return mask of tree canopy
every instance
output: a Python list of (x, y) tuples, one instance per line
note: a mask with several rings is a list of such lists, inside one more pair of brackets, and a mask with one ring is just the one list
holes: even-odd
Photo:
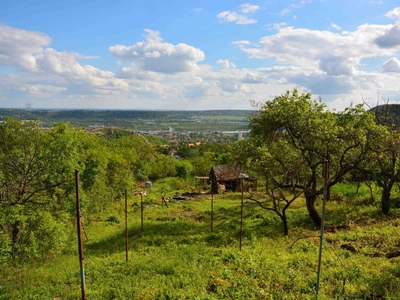
[(253, 159), (257, 159), (263, 166), (273, 169), (263, 174), (272, 179), (276, 171), (282, 176), (286, 176), (287, 180), (283, 184), (295, 184), (297, 188), (301, 188), (305, 196), (309, 215), (318, 227), (321, 222), (321, 218), (315, 206), (317, 197), (323, 193), (322, 167), (327, 159), (330, 166), (328, 188), (337, 183), (350, 171), (357, 167), (365, 158), (368, 151), (368, 136), (376, 130), (373, 115), (365, 111), (361, 105), (351, 106), (342, 112), (330, 111), (321, 100), (313, 100), (311, 94), (301, 94), (296, 90), (281, 95), (258, 106), (259, 110), (258, 114), (250, 118), (250, 136), (256, 149), (264, 151), (256, 151), (252, 153)]

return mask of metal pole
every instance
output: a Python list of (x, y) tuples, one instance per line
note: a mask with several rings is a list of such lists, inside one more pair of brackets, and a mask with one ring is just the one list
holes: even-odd
[(243, 215), (244, 199), (244, 189), (243, 178), (241, 178), (241, 188), (242, 192), (241, 203), (241, 214), (240, 231), (240, 250), (242, 250), (242, 242), (243, 226)]
[(77, 222), (78, 244), (79, 252), (80, 266), (81, 286), (82, 296), (82, 300), (86, 300), (85, 282), (84, 267), (84, 261), (83, 248), (82, 237), (81, 230), (82, 232), (81, 216), (80, 203), (79, 182), (79, 170), (75, 170), (75, 174), (76, 194), (76, 202)]
[(214, 219), (213, 215), (214, 201), (214, 195), (212, 192), (211, 197), (211, 231), (213, 231), (213, 217)]
[(141, 198), (141, 225), (142, 237), (144, 233), (144, 223), (143, 218), (144, 220), (143, 209), (143, 197), (142, 193), (140, 194)]
[(320, 286), (321, 268), (322, 254), (323, 238), (324, 232), (325, 212), (325, 208), (327, 197), (328, 183), (329, 169), (329, 164), (328, 160), (325, 160), (324, 175), (324, 187), (323, 194), (322, 213), (321, 220), (320, 241), (319, 251), (318, 268), (317, 279), (316, 292), (316, 296), (318, 299), (319, 290)]
[(127, 195), (127, 191), (125, 188), (125, 227), (126, 245), (126, 262), (128, 262), (128, 206)]

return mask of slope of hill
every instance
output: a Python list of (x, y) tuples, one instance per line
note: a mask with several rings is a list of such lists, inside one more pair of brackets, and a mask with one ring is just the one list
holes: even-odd
[(396, 129), (400, 127), (400, 105), (398, 104), (383, 104), (385, 105), (380, 105), (375, 107), (370, 110), (375, 113), (376, 119), (378, 123), (383, 124), (390, 125), (394, 125)]

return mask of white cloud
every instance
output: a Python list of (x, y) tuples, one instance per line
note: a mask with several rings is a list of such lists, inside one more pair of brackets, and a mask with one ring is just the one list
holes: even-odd
[(146, 29), (145, 31), (147, 34), (144, 42), (139, 42), (131, 46), (117, 45), (109, 47), (109, 52), (115, 57), (123, 61), (128, 61), (132, 63), (131, 68), (132, 69), (136, 68), (137, 70), (150, 71), (168, 74), (172, 74), (182, 72), (189, 72), (197, 69), (197, 63), (205, 58), (204, 52), (192, 46), (181, 43), (174, 45), (164, 42), (158, 31)]
[(217, 16), (221, 21), (222, 22), (233, 22), (236, 24), (241, 25), (245, 25), (254, 24), (258, 22), (256, 19), (252, 19), (248, 17), (248, 13), (249, 14), (256, 12), (260, 7), (257, 5), (247, 3), (239, 6), (240, 13), (233, 11), (226, 11), (220, 12)]
[(236, 68), (236, 65), (228, 60), (226, 58), (225, 60), (219, 59), (217, 62), (217, 64), (221, 64), (226, 69), (232, 69)]
[(342, 28), (340, 26), (332, 22), (331, 23), (331, 27), (337, 30), (340, 30)]
[(335, 76), (346, 75), (350, 75), (354, 74), (355, 70), (356, 70), (354, 66), (359, 62), (355, 58), (353, 62), (351, 57), (336, 56), (330, 55), (322, 55), (318, 57), (320, 58), (319, 62), (319, 68), (323, 71), (330, 75)]
[(280, 15), (284, 16), (290, 13), (291, 11), (291, 9), (290, 8), (287, 8), (283, 9), (280, 13)]
[(374, 80), (375, 83), (377, 87), (378, 88), (382, 89), (386, 87), (385, 86), (383, 82), (379, 80)]
[(245, 4), (240, 5), (240, 10), (241, 12), (246, 14), (249, 13), (253, 13), (259, 9), (260, 7), (257, 5), (255, 5), (247, 3)]
[(3, 25), (0, 24), (0, 64), (12, 66), (26, 70), (33, 71), (38, 71), (34, 54), (39, 53), (43, 51), (43, 46), (48, 46), (51, 42), (51, 38), (43, 33), (36, 32), (19, 29)]
[(36, 61), (40, 71), (60, 76), (79, 85), (88, 84), (99, 92), (103, 93), (108, 90), (128, 90), (128, 85), (124, 80), (116, 78), (112, 72), (102, 70), (89, 65), (81, 65), (75, 60), (81, 57), (78, 53), (59, 52), (51, 48), (47, 48), (41, 53), (36, 56)]
[(241, 47), (241, 49), (247, 53), (253, 58), (275, 58), (278, 63), (287, 64), (303, 67), (313, 67), (317, 70), (321, 70), (332, 76), (347, 75), (353, 74), (362, 59), (365, 58), (392, 55), (396, 53), (396, 49), (383, 49), (378, 47), (375, 43), (376, 38), (383, 35), (387, 30), (388, 26), (382, 25), (370, 25), (366, 24), (361, 26), (354, 32), (348, 32), (344, 35), (335, 33), (328, 31), (321, 31), (289, 27), (280, 28), (276, 34), (264, 37), (253, 47)]
[(397, 7), (385, 14), (385, 16), (391, 19), (395, 19), (400, 18), (400, 7)]
[(284, 27), (286, 27), (287, 24), (284, 22), (280, 22), (282, 23), (274, 23), (272, 26), (273, 29), (278, 30)]
[[(68, 90), (72, 92), (77, 91), (86, 93), (91, 92), (103, 94), (127, 90), (129, 86), (124, 80), (116, 78), (112, 72), (102, 70), (89, 65), (82, 66), (77, 60), (81, 59), (94, 58), (90, 56), (86, 57), (76, 53), (66, 52), (59, 52), (51, 48), (42, 48), (50, 44), (51, 38), (46, 35), (41, 33), (14, 28), (8, 26), (0, 25), (0, 64), (7, 65), (18, 68), (29, 73), (40, 74), (44, 74), (45, 80), (56, 85), (53, 89), (47, 88), (48, 91), (58, 92)], [(46, 86), (42, 84), (35, 84), (20, 91), (33, 92), (39, 93), (44, 88), (36, 88)], [(64, 87), (57, 86), (64, 83)], [(39, 76), (35, 75), (36, 81)]]
[(27, 85), (21, 86), (20, 85), (19, 90), (23, 92), (27, 92), (31, 95), (39, 97), (50, 97), (56, 93), (59, 93), (67, 90), (67, 88), (63, 87), (58, 87), (50, 85), (40, 84), (29, 84)]
[(220, 78), (218, 81), (218, 86), (224, 91), (230, 93), (235, 93), (240, 91), (244, 92), (249, 90), (239, 81), (235, 78)]
[[(399, 53), (400, 47), (397, 43), (397, 24), (382, 25), (364, 24), (352, 31), (337, 32), (331, 28), (341, 29), (338, 25), (328, 21), (331, 31), (324, 31), (290, 27), (283, 23), (268, 26), (275, 31), (264, 31), (265, 36), (253, 44), (254, 35), (248, 40), (231, 40), (231, 47), (242, 49), (250, 58), (259, 59), (261, 68), (236, 66), (232, 57), (225, 56), (209, 65), (204, 63), (205, 53), (199, 49), (187, 44), (172, 44), (163, 40), (159, 32), (155, 30), (146, 30), (143, 39), (131, 45), (114, 45), (108, 48), (111, 54), (119, 71), (115, 73), (82, 63), (84, 59), (93, 58), (72, 52), (64, 52), (50, 48), (51, 38), (45, 34), (17, 29), (0, 25), (0, 65), (7, 65), (0, 74), (0, 105), (11, 103), (16, 107), (74, 107), (172, 109), (216, 109), (220, 108), (249, 109), (249, 99), (263, 102), (295, 87), (304, 92), (311, 92), (316, 99), (320, 94), (324, 102), (339, 109), (345, 108), (352, 102), (361, 102), (360, 91), (367, 99), (367, 94), (376, 98), (377, 89), (387, 98), (396, 99), (400, 93), (400, 68)], [(238, 6), (235, 15), (224, 15), (233, 22), (239, 22), (239, 15), (250, 21), (251, 16), (244, 14), (258, 11), (249, 4)], [(386, 60), (380, 68), (368, 63), (377, 56)], [(386, 17), (396, 17), (397, 10), (393, 9)], [(239, 61), (239, 56), (233, 58)]]
[[(280, 12), (279, 14), (283, 16), (287, 15), (292, 12), (292, 11), (301, 7), (307, 2), (305, 1), (300, 1), (300, 3), (298, 4), (291, 4)], [(310, 2), (309, 0), (308, 2)]]
[(184, 90), (184, 94), (185, 98), (192, 102), (194, 101), (198, 101), (201, 99), (205, 99), (209, 97), (213, 97), (214, 94), (218, 94), (218, 91), (216, 86), (210, 83), (207, 83), (202, 81), (200, 82), (196, 82), (185, 87)]
[(242, 45), (247, 45), (251, 44), (250, 41), (246, 40), (241, 40), (239, 41), (234, 41), (230, 44), (241, 46)]
[(145, 80), (158, 81), (162, 77), (162, 73), (159, 73), (151, 71), (143, 70), (138, 68), (133, 64), (128, 65), (130, 66), (126, 66), (121, 69), (122, 70), (116, 73), (116, 74), (118, 78), (127, 78), (125, 79), (134, 78), (140, 80)]
[(258, 72), (253, 72), (249, 71), (241, 78), (241, 82), (251, 84), (255, 84), (266, 83), (266, 81), (264, 77)]
[(383, 48), (392, 48), (400, 46), (400, 20), (399, 18), (394, 25), (389, 27), (383, 34), (375, 39), (376, 44), (380, 47)]
[(395, 73), (400, 73), (400, 61), (395, 57), (392, 58), (384, 62), (381, 69), (381, 72), (386, 73), (394, 72)]
[(250, 19), (246, 16), (239, 14), (235, 12), (229, 11), (225, 11), (220, 13), (216, 16), (221, 19), (222, 19), (222, 22), (233, 22), (236, 24), (241, 25), (245, 25), (254, 24), (258, 22), (258, 21), (254, 19)]

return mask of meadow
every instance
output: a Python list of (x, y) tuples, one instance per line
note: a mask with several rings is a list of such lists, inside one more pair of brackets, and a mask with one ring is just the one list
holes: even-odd
[[(144, 230), (141, 229), (140, 195), (128, 194), (129, 258), (126, 262), (125, 243), (124, 199), (97, 215), (87, 215), (83, 210), (86, 299), (316, 299), (316, 287), (320, 233), (307, 214), (303, 198), (298, 200), (288, 209), (289, 237), (283, 236), (281, 220), (272, 212), (263, 210), (248, 198), (249, 194), (244, 193), (243, 239), (242, 251), (239, 248), (241, 193), (229, 193), (214, 196), (213, 225), (211, 229), (211, 194), (201, 193), (186, 200), (170, 200), (167, 207), (161, 204), (161, 198), (164, 193), (163, 184), (156, 183), (144, 200)], [(400, 212), (396, 207), (392, 209), (390, 216), (385, 217), (380, 214), (379, 204), (369, 199), (369, 193), (365, 186), (357, 195), (353, 185), (339, 184), (332, 192), (332, 198), (327, 204), (325, 237), (323, 242), (321, 284), (318, 299), (377, 299), (378, 294), (388, 299), (400, 299), (400, 270), (399, 257), (388, 258), (388, 254), (395, 253), (400, 246), (399, 224)], [(76, 242), (63, 256), (45, 258), (34, 263), (10, 266), (2, 270), (0, 280), (0, 299), (81, 299), (78, 250)], [(354, 251), (347, 250), (341, 245), (352, 245)], [(321, 198), (317, 206), (321, 210)]]

